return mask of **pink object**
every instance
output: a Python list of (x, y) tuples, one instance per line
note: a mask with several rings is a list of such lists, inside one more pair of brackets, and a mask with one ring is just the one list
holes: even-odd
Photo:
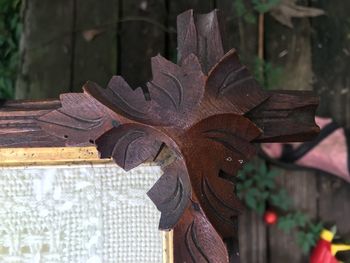
[[(327, 137), (319, 143), (316, 147), (312, 149), (307, 153), (300, 159), (295, 162), (295, 164), (306, 167), (313, 168), (324, 171), (342, 178), (350, 183), (350, 179), (348, 163), (348, 152), (345, 132), (341, 127), (333, 132)], [(277, 143), (267, 143), (262, 145), (262, 150), (271, 158), (277, 159), (281, 156), (283, 144)], [(316, 123), (319, 125), (321, 129), (333, 121), (333, 120), (319, 117), (316, 117)], [(292, 148), (297, 148), (301, 143), (292, 143)]]

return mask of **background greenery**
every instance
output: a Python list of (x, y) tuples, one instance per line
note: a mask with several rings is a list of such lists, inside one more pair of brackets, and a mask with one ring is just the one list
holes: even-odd
[(0, 0), (0, 98), (13, 98), (15, 85), (16, 75), (19, 63), (19, 56), (18, 52), (19, 48), (19, 43), (22, 26), (20, 22), (20, 0)]

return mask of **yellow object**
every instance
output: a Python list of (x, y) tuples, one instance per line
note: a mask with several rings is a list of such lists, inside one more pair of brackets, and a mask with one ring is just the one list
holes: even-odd
[(332, 244), (331, 247), (331, 252), (333, 256), (337, 254), (336, 253), (340, 252), (341, 251), (350, 251), (350, 245), (342, 244)]
[(0, 148), (0, 166), (30, 166), (57, 165), (62, 164), (66, 165), (69, 164), (94, 163), (107, 163), (112, 161), (109, 159), (105, 159), (101, 160), (95, 147), (42, 147), (38, 148)]
[(334, 237), (334, 233), (326, 229), (323, 229), (320, 236), (321, 238), (322, 239), (326, 241), (330, 242), (332, 241)]

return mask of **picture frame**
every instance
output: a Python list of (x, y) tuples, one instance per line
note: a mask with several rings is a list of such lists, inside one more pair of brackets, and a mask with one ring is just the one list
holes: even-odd
[(265, 91), (240, 61), (235, 49), (225, 50), (219, 10), (206, 14), (195, 14), (191, 9), (178, 16), (177, 25), (178, 41), (178, 62), (174, 63), (159, 55), (151, 60), (153, 77), (146, 85), (147, 92), (139, 88), (133, 90), (121, 76), (113, 76), (105, 89), (92, 82), (87, 82), (83, 87), (83, 92), (61, 94), (59, 100), (23, 101), (4, 101), (0, 106), (0, 156), (4, 165), (22, 164), (52, 164), (83, 163), (87, 161), (102, 162), (113, 160), (117, 165), (127, 171), (144, 163), (155, 161), (168, 151), (170, 157), (162, 167), (164, 173), (147, 194), (161, 213), (159, 229), (170, 231), (164, 238), (163, 261), (168, 262), (235, 262), (239, 260), (238, 237), (238, 217), (244, 208), (236, 194), (234, 188), (237, 172), (242, 166), (257, 154), (256, 143), (306, 141), (318, 134), (320, 128), (313, 122), (319, 99), (311, 92), (293, 91)]
[[(63, 169), (68, 168), (71, 166), (78, 167), (80, 166), (106, 164), (104, 165), (112, 164), (117, 169), (122, 169), (114, 165), (113, 160), (105, 159), (100, 159), (97, 151), (95, 147), (41, 147), (37, 148), (0, 148), (0, 170), (3, 172), (10, 168), (17, 168), (24, 169), (34, 167), (39, 168), (52, 167)], [(173, 231), (161, 231), (162, 239), (162, 263), (174, 263), (173, 248)], [(145, 166), (151, 165), (155, 166), (158, 164), (152, 163), (147, 163)]]

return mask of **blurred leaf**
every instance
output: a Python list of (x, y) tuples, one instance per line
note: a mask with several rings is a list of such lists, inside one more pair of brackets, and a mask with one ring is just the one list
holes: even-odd
[(237, 16), (243, 18), (244, 21), (249, 24), (255, 24), (256, 22), (256, 15), (248, 8), (246, 6), (243, 0), (235, 0), (233, 3), (234, 9)]
[(285, 189), (281, 189), (279, 192), (271, 194), (270, 197), (270, 201), (272, 205), (284, 211), (286, 211), (289, 209), (291, 202), (291, 201)]
[(245, 22), (249, 23), (250, 24), (255, 24), (257, 22), (257, 18), (256, 17), (252, 12), (247, 12), (243, 17)]
[(263, 0), (265, 1), (259, 0), (252, 0), (253, 5), (255, 10), (260, 13), (265, 13), (269, 11), (273, 8), (280, 4), (281, 0)]
[(299, 227), (305, 227), (309, 220), (306, 215), (300, 212), (295, 212), (297, 213), (290, 213), (286, 215), (279, 218), (277, 227), (278, 226), (281, 229), (288, 233), (289, 233), (291, 229)]
[(279, 22), (284, 25), (288, 27), (293, 28), (292, 19), (294, 17), (312, 17), (319, 16), (325, 14), (324, 10), (321, 9), (302, 6), (296, 4), (296, 0), (282, 0), (280, 3), (272, 8), (270, 13), (272, 17), (273, 17)]
[(298, 231), (297, 234), (297, 242), (302, 249), (304, 253), (308, 253), (311, 249), (314, 245), (315, 246), (318, 239), (318, 236), (316, 239), (315, 237), (312, 233), (303, 231)]
[[(283, 78), (283, 69), (280, 67), (276, 66), (257, 57), (255, 60), (253, 73), (254, 71), (254, 76), (260, 84), (269, 90), (277, 88), (280, 86)], [(263, 72), (263, 74), (260, 73)]]
[(1, 0), (0, 3), (0, 70), (0, 98), (14, 98), (14, 90), (19, 59), (18, 53), (20, 36), (22, 27), (20, 23), (20, 0)]
[(247, 10), (243, 2), (243, 0), (235, 0), (233, 3), (233, 5), (235, 9), (235, 11), (238, 17), (240, 17), (246, 14)]

